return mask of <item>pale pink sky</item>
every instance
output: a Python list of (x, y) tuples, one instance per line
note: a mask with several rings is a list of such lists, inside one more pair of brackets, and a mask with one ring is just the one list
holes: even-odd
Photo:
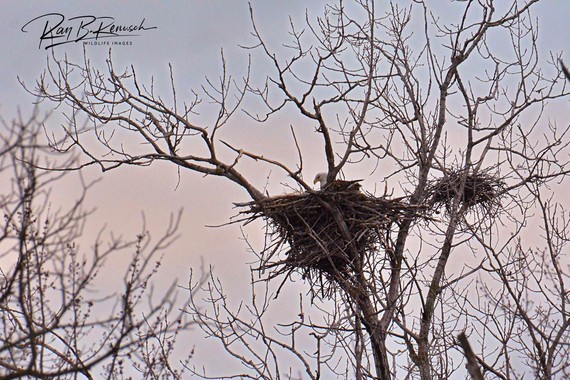
[[(222, 47), (231, 71), (238, 77), (246, 72), (247, 54), (237, 44), (251, 44), (248, 2), (215, 0), (201, 1), (27, 1), (3, 0), (0, 4), (2, 15), (0, 26), (0, 111), (4, 119), (10, 120), (18, 107), (29, 112), (33, 100), (17, 82), (16, 75), (31, 84), (44, 68), (48, 52), (38, 48), (38, 34), (21, 32), (21, 27), (31, 19), (45, 13), (58, 12), (70, 17), (87, 14), (112, 17), (127, 22), (138, 22), (145, 17), (146, 25), (159, 27), (133, 39), (134, 45), (112, 48), (116, 67), (135, 66), (142, 81), (148, 81), (153, 75), (158, 86), (168, 84), (168, 63), (173, 64), (179, 97), (190, 94), (190, 89), (203, 85), (205, 76), (216, 78), (220, 71), (220, 51)], [(248, 201), (246, 192), (221, 179), (203, 177), (194, 173), (182, 172), (179, 186), (175, 168), (167, 163), (149, 168), (122, 168), (102, 175), (102, 180), (89, 195), (88, 201), (99, 210), (89, 222), (86, 238), (92, 238), (103, 224), (107, 226), (107, 231), (131, 237), (140, 231), (142, 212), (146, 215), (147, 226), (154, 236), (159, 236), (168, 222), (169, 216), (181, 208), (185, 209), (180, 231), (181, 237), (166, 256), (161, 274), (165, 283), (176, 276), (184, 285), (192, 268), (198, 268), (202, 259), (206, 266), (213, 265), (217, 274), (227, 283), (226, 288), (237, 297), (249, 291), (249, 262), (254, 259), (246, 250), (239, 227), (235, 225), (217, 228), (204, 227), (226, 223), (236, 212), (231, 202)], [(299, 120), (294, 116), (281, 115), (270, 127), (260, 125), (244, 117), (227, 133), (230, 140), (242, 145), (290, 162), (295, 150), (288, 132), (289, 125)], [(275, 47), (287, 40), (288, 14), (301, 23), (307, 6), (310, 15), (319, 15), (325, 1), (252, 1), (260, 29)], [(567, 25), (570, 14), (570, 1), (546, 1), (537, 8), (540, 26), (540, 44), (541, 48), (566, 51), (566, 60), (570, 63), (570, 29)], [(320, 143), (309, 127), (304, 142), (308, 153), (312, 144), (316, 144), (315, 155), (307, 154), (304, 176), (311, 177), (325, 166)], [(276, 195), (287, 190), (280, 184), (286, 177), (264, 165), (252, 169), (252, 177), (261, 188), (271, 172), (269, 191)], [(82, 57), (81, 44), (69, 44), (55, 50), (57, 54), (67, 53), (72, 59)], [(93, 62), (107, 58), (107, 47), (89, 46), (86, 53)], [(244, 229), (252, 242), (260, 247), (263, 236), (258, 224)], [(59, 186), (54, 202), (64, 203), (67, 198), (76, 194), (72, 186)], [(370, 191), (384, 179), (379, 172), (364, 180), (364, 187)], [(253, 70), (264, 71), (267, 64), (254, 55)], [(353, 176), (366, 177), (369, 166), (353, 172)], [(450, 9), (461, 4), (444, 0), (436, 0)], [(88, 176), (99, 177), (102, 173), (88, 169)], [(56, 112), (53, 119), (55, 128), (60, 121)], [(87, 239), (82, 245), (87, 247), (90, 243)]]

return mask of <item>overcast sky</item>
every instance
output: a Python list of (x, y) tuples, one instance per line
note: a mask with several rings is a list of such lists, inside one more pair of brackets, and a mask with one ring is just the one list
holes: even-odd
[[(85, 2), (67, 1), (31, 2), (3, 1), (2, 40), (3, 57), (0, 63), (0, 110), (5, 120), (11, 119), (18, 107), (27, 112), (31, 111), (33, 98), (18, 84), (17, 75), (26, 83), (32, 85), (45, 68), (47, 55), (53, 51), (38, 47), (47, 16), (28, 25), (22, 33), (21, 28), (34, 18), (50, 13), (61, 13), (67, 19), (78, 16), (112, 16), (118, 24), (138, 24), (144, 19), (145, 27), (157, 27), (127, 40), (133, 44), (128, 46), (113, 46), (112, 52), (116, 67), (121, 68), (133, 64), (143, 81), (149, 84), (152, 75), (159, 88), (168, 84), (168, 63), (172, 64), (180, 95), (190, 97), (190, 89), (203, 85), (205, 76), (216, 78), (221, 71), (220, 52), (223, 48), (229, 67), (237, 76), (244, 75), (248, 61), (248, 53), (239, 48), (237, 44), (251, 42), (250, 34), (249, 10), (246, 2), (206, 1), (182, 1), (165, 3), (154, 1), (115, 1)], [(138, 170), (134, 168), (121, 169), (106, 174), (88, 199), (99, 209), (92, 223), (94, 229), (98, 219), (115, 232), (134, 233), (142, 225), (141, 212), (145, 213), (150, 230), (167, 222), (170, 214), (184, 206), (185, 214), (182, 235), (184, 249), (175, 253), (169, 269), (175, 271), (177, 276), (187, 276), (189, 267), (198, 265), (202, 256), (208, 265), (213, 263), (220, 274), (235, 272), (237, 262), (246, 274), (244, 245), (239, 242), (240, 233), (238, 227), (224, 227), (222, 233), (227, 239), (219, 239), (220, 230), (204, 229), (205, 224), (215, 225), (225, 223), (234, 212), (231, 202), (247, 200), (246, 193), (217, 179), (202, 181), (200, 176), (184, 172), (179, 185), (176, 169), (167, 164), (160, 167)], [(286, 29), (287, 18), (282, 16), (289, 10), (302, 16), (305, 8), (300, 1), (275, 3), (274, 9), (263, 5), (257, 7), (262, 27), (282, 25)], [(66, 54), (73, 59), (82, 59), (83, 47), (82, 43), (71, 43), (53, 48), (56, 55)], [(103, 64), (108, 54), (109, 46), (86, 46), (87, 56), (96, 64)], [(56, 113), (52, 119), (55, 126), (60, 122)], [(41, 109), (45, 111), (51, 107), (46, 104)], [(64, 187), (59, 194), (69, 190)]]
[[(30, 85), (45, 68), (47, 55), (53, 51), (39, 46), (44, 19), (31, 23), (24, 34), (21, 29), (31, 20), (48, 13), (59, 13), (68, 19), (77, 16), (112, 16), (118, 24), (138, 24), (144, 19), (145, 27), (156, 27), (127, 40), (132, 45), (112, 47), (116, 68), (133, 64), (144, 82), (153, 76), (160, 86), (168, 84), (168, 62), (173, 65), (179, 96), (189, 95), (191, 89), (203, 84), (205, 75), (216, 78), (220, 71), (220, 51), (222, 47), (232, 72), (238, 76), (245, 73), (249, 53), (237, 46), (252, 44), (248, 4), (244, 1), (205, 0), (201, 1), (29, 1), (1, 0), (0, 5), (2, 13), (0, 27), (0, 111), (3, 118), (10, 121), (19, 106), (24, 113), (31, 111), (33, 99), (18, 83), (17, 76)], [(179, 184), (176, 170), (170, 165), (159, 165), (153, 168), (126, 168), (106, 173), (89, 197), (89, 203), (99, 209), (90, 223), (88, 235), (93, 236), (104, 223), (109, 231), (131, 237), (142, 226), (141, 213), (145, 214), (148, 226), (156, 237), (160, 234), (170, 215), (183, 207), (185, 211), (178, 242), (166, 256), (163, 272), (164, 278), (178, 277), (182, 283), (187, 279), (190, 268), (199, 266), (202, 258), (206, 265), (214, 265), (216, 272), (238, 292), (248, 289), (249, 270), (248, 263), (254, 258), (247, 253), (238, 225), (214, 229), (203, 226), (225, 223), (236, 212), (231, 203), (248, 200), (246, 192), (220, 179), (204, 179), (195, 174), (183, 173)], [(318, 16), (325, 1), (253, 1), (253, 8), (261, 30), (275, 44), (286, 40), (289, 14), (301, 22), (309, 2), (309, 15)], [(570, 51), (570, 30), (567, 25), (570, 14), (570, 1), (545, 1), (536, 9), (540, 27), (540, 44), (543, 50)], [(280, 128), (268, 129), (252, 122), (234, 126), (234, 137), (247, 145), (252, 141), (263, 142), (282, 139), (291, 120), (277, 119)], [(73, 59), (82, 59), (83, 44), (70, 43), (54, 48), (57, 55), (67, 54)], [(108, 46), (86, 46), (86, 53), (93, 62), (102, 64), (108, 55)], [(313, 175), (324, 166), (323, 156), (308, 157), (306, 177)], [(285, 143), (269, 148), (279, 158), (286, 156), (292, 146)], [(56, 199), (61, 203), (75, 191), (71, 188), (59, 187)], [(262, 232), (248, 229), (248, 235), (254, 242), (262, 240)], [(449, 0), (433, 0), (439, 5), (446, 7), (462, 6)], [(278, 193), (282, 176), (276, 176), (271, 184), (272, 191)], [(256, 178), (262, 180), (271, 173), (268, 168), (259, 171)], [(366, 178), (364, 185), (371, 189), (378, 178)], [(253, 68), (263, 67), (264, 63), (257, 61), (254, 55)], [(102, 176), (95, 170), (90, 170), (89, 176)], [(570, 56), (567, 52), (564, 56), (569, 63)], [(54, 124), (60, 122), (55, 115)]]

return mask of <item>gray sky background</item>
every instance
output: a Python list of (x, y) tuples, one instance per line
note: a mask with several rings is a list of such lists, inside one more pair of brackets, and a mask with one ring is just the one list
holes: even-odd
[[(114, 47), (112, 52), (115, 65), (118, 69), (134, 64), (142, 83), (149, 84), (152, 75), (158, 88), (168, 86), (168, 63), (172, 64), (180, 98), (190, 98), (190, 90), (204, 84), (206, 75), (216, 80), (221, 70), (220, 53), (222, 47), (230, 69), (239, 77), (245, 74), (249, 55), (236, 45), (249, 41), (250, 23), (247, 2), (204, 1), (196, 2), (117, 1), (87, 2), (60, 1), (23, 3), (14, 1), (3, 1), (2, 51), (7, 53), (0, 62), (0, 110), (4, 119), (10, 120), (19, 106), (24, 115), (32, 109), (31, 103), (34, 99), (19, 85), (16, 75), (31, 86), (45, 68), (48, 51), (38, 48), (38, 29), (23, 34), (20, 29), (30, 19), (46, 13), (61, 13), (69, 17), (81, 15), (114, 16), (117, 22), (136, 23), (145, 18), (145, 25), (158, 27), (132, 40), (134, 45)], [(234, 212), (231, 202), (247, 200), (246, 194), (239, 189), (218, 179), (202, 179), (196, 174), (182, 173), (179, 187), (176, 169), (170, 165), (159, 165), (153, 168), (123, 168), (105, 174), (101, 183), (91, 192), (89, 199), (99, 210), (91, 224), (95, 229), (99, 218), (111, 232), (135, 233), (141, 227), (141, 211), (145, 213), (148, 226), (151, 231), (167, 222), (170, 214), (184, 206), (185, 213), (180, 246), (184, 251), (171, 252), (165, 266), (179, 277), (185, 277), (189, 268), (199, 263), (199, 258), (203, 256), (206, 264), (213, 264), (220, 273), (234, 274), (236, 270), (236, 263), (244, 263), (244, 246), (238, 240), (240, 233), (236, 226), (219, 229), (204, 228), (204, 224), (215, 225), (225, 223)], [(304, 6), (297, 2), (297, 8), (283, 2), (273, 9), (263, 5), (259, 7), (261, 25), (275, 27), (280, 22), (286, 28), (287, 18), (276, 18), (275, 14), (284, 15), (289, 9), (303, 15)], [(108, 54), (108, 46), (87, 46), (87, 54), (94, 64), (103, 64)], [(81, 44), (69, 44), (55, 49), (56, 55), (68, 54), (71, 59), (82, 60), (83, 48)], [(48, 124), (56, 126), (61, 122), (56, 111)], [(246, 140), (256, 140), (256, 135), (235, 131)], [(63, 188), (59, 194), (63, 201), (71, 189)], [(49, 110), (51, 105), (42, 104), (42, 111)], [(243, 273), (247, 273), (247, 266), (239, 265)], [(90, 170), (90, 174), (97, 175), (97, 170)], [(248, 130), (256, 123), (251, 121)], [(228, 239), (220, 239), (220, 233)]]
[[(192, 1), (29, 1), (1, 0), (0, 7), (2, 13), (0, 27), (0, 115), (6, 120), (11, 120), (19, 107), (24, 115), (31, 111), (33, 98), (22, 89), (16, 76), (31, 85), (45, 68), (48, 51), (38, 48), (38, 36), (35, 32), (23, 33), (20, 29), (29, 20), (45, 13), (58, 12), (70, 17), (88, 14), (98, 16), (113, 16), (118, 23), (138, 23), (145, 17), (145, 25), (159, 27), (133, 39), (133, 45), (113, 47), (114, 64), (117, 69), (134, 64), (142, 82), (147, 84), (153, 75), (158, 88), (168, 85), (168, 62), (173, 65), (179, 99), (189, 95), (191, 89), (203, 85), (205, 76), (216, 79), (220, 72), (220, 51), (222, 47), (231, 72), (238, 78), (245, 73), (249, 53), (239, 48), (238, 44), (250, 45), (253, 41), (250, 35), (251, 27), (247, 2), (214, 0)], [(97, 212), (88, 225), (87, 238), (95, 236), (101, 225), (107, 225), (107, 231), (131, 237), (140, 230), (142, 212), (146, 215), (147, 226), (154, 236), (159, 236), (172, 213), (183, 207), (185, 211), (180, 231), (181, 237), (166, 255), (160, 278), (166, 282), (175, 277), (183, 284), (187, 279), (191, 268), (198, 268), (202, 259), (207, 266), (212, 265), (237, 299), (249, 290), (249, 263), (254, 257), (247, 252), (238, 225), (213, 229), (204, 226), (223, 224), (236, 212), (231, 203), (248, 200), (246, 192), (223, 180), (182, 172), (179, 185), (176, 170), (172, 165), (161, 164), (150, 168), (122, 168), (104, 174), (101, 181), (89, 195), (89, 204), (98, 208)], [(287, 160), (294, 152), (287, 127), (297, 119), (283, 115), (266, 125), (260, 125), (242, 116), (227, 134), (239, 145), (258, 148), (260, 153)], [(275, 47), (287, 40), (288, 14), (301, 23), (306, 9), (313, 18), (321, 13), (325, 1), (253, 1), (253, 8), (261, 31)], [(536, 8), (540, 32), (539, 44), (544, 52), (551, 50), (567, 52), (564, 56), (569, 64), (570, 30), (567, 26), (570, 15), (570, 0), (546, 0)], [(304, 145), (317, 144), (316, 155), (305, 157), (305, 177), (311, 177), (325, 166), (319, 140), (312, 135), (313, 128), (308, 128)], [(87, 56), (96, 64), (103, 64), (108, 54), (107, 46), (87, 46)], [(82, 44), (69, 44), (55, 49), (56, 55), (68, 54), (71, 59), (81, 59), (83, 50)], [(366, 169), (349, 174), (365, 178), (364, 186), (370, 191), (383, 180), (379, 172), (368, 178)], [(286, 189), (281, 183), (286, 178), (273, 170), (269, 188), (273, 194), (285, 193)], [(57, 190), (54, 201), (63, 203), (76, 193), (73, 187), (61, 185)], [(263, 235), (258, 225), (245, 230), (253, 243), (260, 244)], [(261, 188), (271, 169), (263, 166), (252, 175)], [(259, 55), (253, 54), (253, 71), (266, 73), (266, 61), (261, 60)], [(462, 4), (445, 0), (432, 0), (434, 5), (451, 9)], [(61, 122), (56, 111), (53, 118), (54, 128)], [(95, 177), (102, 174), (88, 169), (88, 175)], [(113, 272), (108, 272), (109, 284), (114, 282)], [(47, 111), (51, 105), (45, 104), (41, 110)], [(89, 246), (89, 239), (81, 245)]]

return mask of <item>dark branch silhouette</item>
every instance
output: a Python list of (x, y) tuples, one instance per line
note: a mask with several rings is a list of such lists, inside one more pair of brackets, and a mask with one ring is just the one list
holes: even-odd
[[(264, 247), (247, 246), (256, 259), (252, 275), (252, 294), (234, 309), (227, 299), (223, 282), (212, 274), (204, 288), (190, 282), (187, 289), (193, 295), (188, 312), (207, 336), (221, 342), (229, 360), (236, 360), (242, 368), (227, 377), (274, 379), (288, 376), (389, 379), (414, 377), (426, 380), (455, 376), (464, 366), (458, 358), (456, 335), (465, 329), (477, 333), (477, 364), (489, 374), (502, 379), (530, 376), (546, 379), (569, 377), (569, 336), (570, 324), (567, 262), (568, 222), (566, 201), (555, 196), (569, 174), (568, 121), (556, 122), (556, 106), (568, 100), (567, 68), (555, 60), (546, 61), (539, 55), (537, 26), (532, 13), (538, 1), (451, 1), (456, 17), (442, 17), (430, 2), (417, 0), (405, 5), (365, 0), (326, 6), (322, 17), (307, 16), (302, 26), (291, 20), (289, 40), (275, 47), (257, 21), (253, 5), (250, 9), (253, 41), (249, 48), (265, 58), (266, 79), (247, 71), (239, 80), (232, 77), (222, 54), (220, 79), (210, 80), (186, 102), (178, 97), (171, 69), (169, 97), (155, 93), (154, 85), (144, 87), (132, 66), (123, 71), (115, 68), (111, 54), (103, 68), (87, 59), (79, 63), (55, 56), (30, 93), (66, 112), (65, 140), (51, 142), (54, 150), (81, 152), (81, 161), (57, 168), (63, 171), (98, 165), (104, 172), (125, 165), (146, 166), (163, 160), (183, 170), (219, 177), (244, 190), (249, 199), (240, 203), (238, 222), (266, 221)], [(258, 152), (254, 142), (244, 147), (224, 134), (227, 129), (241, 130), (240, 109), (260, 124), (280, 129), (276, 116), (289, 118), (291, 160), (286, 162), (271, 155), (271, 147)], [(274, 324), (269, 316), (289, 283), (302, 280), (307, 289), (291, 319)], [(289, 193), (269, 194), (254, 175), (268, 167), (286, 178)], [(326, 186), (342, 179), (350, 181), (355, 168), (372, 174), (363, 181), (363, 192), (335, 190)], [(318, 160), (326, 165), (325, 188), (318, 190), (305, 180), (316, 175), (305, 170), (307, 160)], [(189, 363), (186, 368), (202, 378), (225, 377)], [(314, 133), (320, 145), (300, 142), (301, 133)], [(473, 357), (467, 349), (465, 359), (474, 374)], [(204, 292), (203, 302), (194, 294)], [(211, 116), (206, 122), (198, 114)]]

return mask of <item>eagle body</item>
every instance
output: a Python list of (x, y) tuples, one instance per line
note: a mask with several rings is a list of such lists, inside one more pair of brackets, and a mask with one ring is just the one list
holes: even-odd
[(318, 173), (313, 182), (315, 184), (318, 182), (320, 185), (320, 189), (323, 190), (336, 192), (351, 191), (358, 192), (361, 186), (359, 182), (363, 179), (355, 180), (334, 180), (330, 182), (327, 182), (327, 173)]

